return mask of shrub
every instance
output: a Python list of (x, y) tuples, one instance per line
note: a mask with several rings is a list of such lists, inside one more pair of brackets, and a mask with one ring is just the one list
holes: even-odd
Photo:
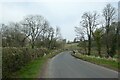
[(29, 62), (32, 60), (39, 58), (37, 57), (41, 57), (45, 54), (43, 53), (48, 53), (47, 49), (43, 48), (39, 48), (33, 49), (24, 47), (20, 48), (12, 47), (4, 47), (6, 48), (2, 48), (2, 53), (3, 51), (2, 55), (3, 53), (2, 58), (3, 62), (2, 63), (2, 70), (3, 78), (5, 78), (9, 77), (11, 73), (16, 71), (20, 69), (24, 66)]

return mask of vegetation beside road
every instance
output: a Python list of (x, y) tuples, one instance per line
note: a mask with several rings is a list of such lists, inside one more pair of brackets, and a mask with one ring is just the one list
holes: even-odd
[[(0, 29), (1, 29), (0, 32), (2, 35), (2, 71), (2, 78), (7, 78), (11, 77), (11, 73), (12, 74), (16, 72), (18, 72), (18, 74), (20, 69), (20, 74), (20, 75), (24, 75), (21, 77), (28, 77), (26, 74), (29, 72), (29, 77), (33, 77), (32, 75), (34, 74), (35, 75), (38, 68), (43, 62), (44, 64), (44, 56), (49, 54), (50, 53), (55, 51), (53, 50), (58, 50), (63, 48), (65, 43), (66, 43), (66, 39), (64, 39), (62, 38), (60, 28), (56, 26), (56, 28), (52, 28), (54, 27), (50, 25), (48, 20), (46, 20), (43, 16), (39, 15), (27, 15), (27, 16), (23, 18), (23, 20), (16, 22), (2, 23)], [(55, 56), (55, 54), (50, 54), (49, 57)], [(36, 67), (36, 69), (33, 69), (33, 67)], [(30, 70), (27, 70), (28, 68)], [(12, 76), (12, 77), (16, 77), (14, 76)], [(25, 71), (26, 69), (26, 72), (23, 71)]]
[[(91, 62), (97, 64), (105, 66), (111, 68), (115, 70), (118, 70), (118, 63), (117, 58), (120, 58), (117, 56), (120, 56), (120, 41), (119, 28), (120, 22), (115, 20), (115, 16), (117, 12), (117, 8), (116, 8), (110, 4), (106, 4), (106, 5), (103, 9), (102, 15), (96, 12), (90, 12), (88, 11), (84, 12), (82, 16), (81, 17), (80, 26), (77, 26), (75, 27), (76, 37), (72, 43), (78, 43), (76, 49), (75, 47), (71, 47), (74, 49), (70, 49), (82, 54), (71, 54), (74, 56), (83, 60)], [(104, 20), (103, 24), (102, 22), (101, 24), (100, 18), (101, 16)], [(116, 60), (116, 61), (114, 60), (115, 58)]]
[(43, 64), (46, 60), (46, 58), (40, 58), (35, 60), (34, 60), (29, 63), (21, 69), (18, 71), (14, 73), (9, 77), (13, 78), (36, 78), (38, 74), (38, 73), (41, 68)]
[(103, 58), (92, 56), (85, 55), (78, 53), (74, 54), (72, 53), (71, 55), (79, 59), (83, 59), (82, 60), (90, 62), (96, 64), (109, 68), (114, 70), (118, 71), (119, 61), (116, 60), (118, 59), (112, 59), (114, 58), (109, 59)]
[(53, 57), (58, 54), (61, 50), (55, 50), (53, 51), (49, 54), (48, 54), (45, 56), (41, 58), (36, 59), (30, 62), (24, 67), (18, 71), (12, 74), (11, 77), (14, 78), (36, 78), (40, 77), (41, 74), (40, 74), (42, 70), (43, 65), (45, 64), (48, 59)]
[(50, 52), (45, 48), (37, 48), (33, 49), (25, 47), (20, 48), (12, 47), (6, 47), (2, 49), (3, 54), (2, 57), (2, 69), (3, 73), (2, 71), (3, 75), (2, 74), (3, 78), (7, 78), (8, 77), (14, 72), (18, 71), (19, 70), (27, 64), (32, 61), (39, 58), (43, 58), (41, 57), (46, 53), (47, 54)]

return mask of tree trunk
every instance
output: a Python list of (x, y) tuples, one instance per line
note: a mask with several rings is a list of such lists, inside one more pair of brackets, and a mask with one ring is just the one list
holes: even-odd
[(88, 55), (90, 55), (91, 51), (91, 36), (89, 34), (89, 37), (88, 42), (89, 40), (88, 47)]
[(98, 54), (101, 58), (102, 57), (101, 52), (101, 46), (99, 45), (98, 50)]
[(108, 36), (109, 32), (109, 23), (106, 27), (106, 43), (107, 55), (106, 57), (108, 58), (110, 55), (109, 46), (109, 42), (108, 44), (109, 40)]
[(85, 53), (83, 54), (87, 54), (86, 43), (84, 38), (84, 47)]
[(35, 45), (34, 40), (33, 38), (32, 40), (32, 44), (31, 42), (32, 49), (34, 49), (34, 43)]
[(34, 49), (34, 41), (32, 44), (32, 49)]

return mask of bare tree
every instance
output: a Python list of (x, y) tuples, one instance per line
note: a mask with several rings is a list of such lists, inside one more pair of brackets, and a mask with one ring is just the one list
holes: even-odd
[(21, 32), (21, 28), (19, 23), (10, 23), (7, 25), (3, 24), (2, 27), (2, 34), (3, 38), (2, 36), (3, 44), (2, 43), (3, 47), (9, 47), (7, 46), (11, 47), (9, 46), (14, 47), (19, 47), (23, 45), (24, 44), (25, 46), (25, 42), (21, 44), (22, 39), (25, 37), (24, 33)]
[(111, 56), (110, 55), (110, 48), (109, 43), (108, 40), (109, 42), (109, 37), (108, 37), (110, 29), (110, 26), (112, 22), (114, 19), (115, 12), (115, 8), (112, 6), (110, 5), (112, 4), (107, 4), (105, 8), (103, 10), (103, 15), (105, 19), (106, 25), (105, 24), (106, 34), (106, 45), (107, 53), (107, 57)]
[(81, 22), (82, 26), (86, 28), (86, 30), (88, 38), (88, 55), (90, 55), (91, 51), (91, 38), (94, 30), (98, 24), (97, 21), (99, 15), (95, 12), (93, 12), (93, 14), (89, 12), (85, 12), (82, 17), (82, 21)]
[(48, 30), (48, 39), (47, 37), (48, 41), (48, 48), (51, 49), (53, 44), (51, 43), (53, 43), (54, 35), (54, 30), (51, 26)]
[(43, 17), (39, 15), (30, 15), (28, 16), (24, 19), (23, 24), (24, 25), (23, 28), (24, 26), (23, 32), (26, 33), (26, 37), (30, 37), (31, 39), (30, 38), (31, 41), (31, 45), (33, 49), (34, 47), (36, 38), (38, 37), (44, 28), (43, 26), (44, 26), (45, 21), (44, 17)]

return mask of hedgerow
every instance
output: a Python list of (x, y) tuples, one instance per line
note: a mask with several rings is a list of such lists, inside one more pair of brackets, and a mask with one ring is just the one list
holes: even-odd
[(10, 76), (10, 74), (20, 69), (24, 66), (29, 62), (33, 60), (43, 56), (45, 52), (47, 55), (48, 51), (46, 48), (37, 48), (33, 49), (24, 47), (20, 48), (12, 47), (4, 47), (6, 48), (2, 48), (2, 74), (3, 78), (11, 77)]

